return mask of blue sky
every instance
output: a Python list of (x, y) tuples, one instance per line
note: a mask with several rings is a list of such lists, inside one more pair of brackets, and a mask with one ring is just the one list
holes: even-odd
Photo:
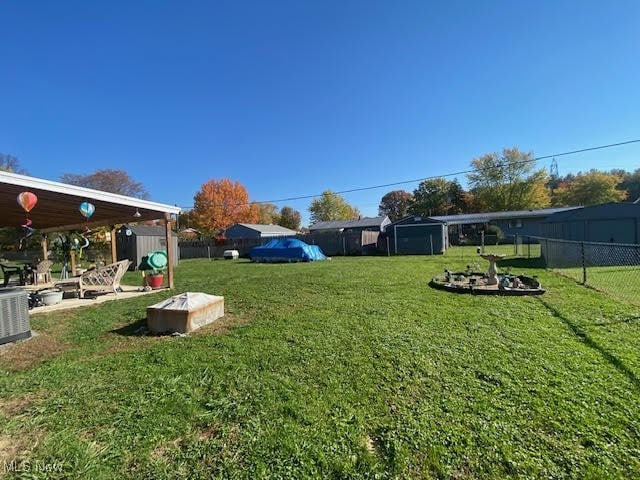
[[(472, 158), (512, 146), (541, 155), (640, 138), (640, 2), (630, 1), (325, 1), (28, 1), (0, 2), (0, 106), (0, 152), (16, 156), (32, 176), (58, 181), (63, 173), (87, 174), (103, 168), (121, 168), (146, 187), (153, 201), (189, 207), (204, 181), (226, 178), (242, 182), (253, 201), (265, 201), (391, 183), (467, 170)], [(640, 168), (640, 143), (623, 147), (557, 158), (560, 174), (595, 168)], [(375, 216), (380, 198), (390, 189), (414, 190), (416, 182), (398, 186), (343, 195), (366, 216)], [(301, 211), (306, 225), (310, 199), (282, 202)], [(549, 168), (550, 160), (538, 165)]]

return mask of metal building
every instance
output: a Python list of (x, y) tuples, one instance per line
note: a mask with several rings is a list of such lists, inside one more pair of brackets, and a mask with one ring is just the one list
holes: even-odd
[(640, 204), (630, 203), (608, 203), (590, 206), (554, 214), (541, 223), (541, 237), (552, 238), (575, 241), (616, 243), (629, 244), (640, 244)]
[(399, 254), (443, 254), (447, 248), (448, 242), (448, 232), (447, 225), (443, 222), (429, 217), (409, 216), (387, 226), (385, 230), (390, 253)]
[(554, 208), (527, 210), (446, 215), (442, 216), (431, 216), (435, 220), (445, 222), (449, 227), (450, 241), (454, 244), (460, 243), (464, 238), (477, 236), (488, 225), (497, 225), (506, 237), (513, 236), (541, 236), (541, 223), (551, 215), (562, 212), (582, 207), (556, 207)]
[(333, 231), (346, 232), (354, 232), (369, 231), (384, 232), (387, 225), (392, 224), (388, 216), (381, 216), (379, 217), (366, 217), (357, 219), (347, 220), (323, 221), (317, 222), (309, 226), (309, 231), (312, 233), (320, 233)]

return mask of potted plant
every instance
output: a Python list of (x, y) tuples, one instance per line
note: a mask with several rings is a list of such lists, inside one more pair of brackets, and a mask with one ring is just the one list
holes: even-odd
[(146, 276), (145, 280), (147, 285), (154, 289), (162, 287), (164, 280), (164, 274), (167, 264), (167, 253), (162, 251), (151, 252), (148, 256), (143, 257), (139, 269), (145, 271), (151, 271)]
[(164, 280), (164, 269), (154, 269), (146, 275), (146, 282), (149, 287), (156, 289), (162, 287)]

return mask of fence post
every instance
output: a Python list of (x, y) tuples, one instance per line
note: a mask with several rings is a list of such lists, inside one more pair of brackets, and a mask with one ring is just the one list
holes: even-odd
[(430, 247), (431, 255), (435, 254), (434, 253), (433, 248), (433, 238), (432, 234), (429, 235), (430, 241)]
[(386, 239), (387, 249), (387, 256), (390, 256), (390, 249), (389, 238), (387, 235)]
[(398, 253), (397, 238), (397, 225), (394, 225), (394, 252), (397, 256)]
[(580, 242), (581, 252), (581, 260), (583, 272), (583, 282), (581, 283), (586, 284), (587, 282), (587, 275), (586, 266), (585, 251), (584, 242)]
[(210, 262), (211, 258), (210, 249), (210, 245), (207, 245), (207, 251), (208, 259)]
[(530, 260), (531, 256), (531, 238), (529, 237), (527, 239), (528, 253), (528, 257)]
[(485, 234), (484, 230), (482, 231), (481, 232), (481, 253), (485, 253)]
[(514, 247), (514, 255), (517, 256), (518, 256), (518, 234), (515, 234)]

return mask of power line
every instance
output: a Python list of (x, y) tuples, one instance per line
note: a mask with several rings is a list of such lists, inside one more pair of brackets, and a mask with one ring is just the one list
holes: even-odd
[[(455, 172), (440, 175), (436, 175), (415, 179), (370, 186), (356, 188), (338, 191), (332, 193), (339, 194), (344, 194), (390, 187), (419, 182), (440, 178), (452, 177), (467, 174), (476, 171), (474, 168), (461, 171)], [(518, 165), (538, 162), (538, 161), (551, 158), (570, 155), (621, 146), (640, 142), (640, 138), (626, 141), (563, 152), (537, 157), (530, 159), (521, 161), (515, 163)], [(320, 197), (323, 194), (311, 194), (271, 200), (256, 201), (249, 203), (237, 204), (233, 206), (243, 206), (253, 204), (280, 203), (290, 201), (309, 199)], [(499, 168), (508, 164), (504, 163), (487, 168)], [(190, 209), (194, 207), (180, 207)]]

